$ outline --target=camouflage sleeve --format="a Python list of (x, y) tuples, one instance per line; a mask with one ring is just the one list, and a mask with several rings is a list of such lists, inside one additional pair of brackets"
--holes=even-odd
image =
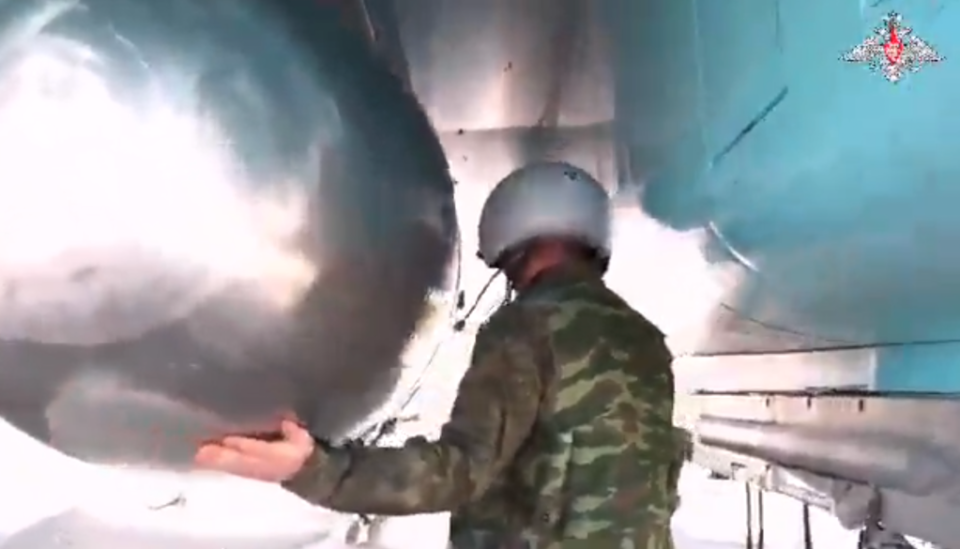
[(438, 440), (428, 441), (421, 437), (412, 438), (399, 448), (373, 447), (338, 447), (321, 444), (301, 472), (283, 486), (312, 503), (342, 512), (387, 515), (399, 515), (449, 511), (479, 497), (514, 456), (528, 435), (536, 419), (540, 405), (542, 382), (537, 353), (541, 352), (530, 336), (529, 325), (520, 312), (513, 313), (505, 309), (498, 313), (478, 332), (470, 364), (460, 384), (450, 420), (444, 425)]

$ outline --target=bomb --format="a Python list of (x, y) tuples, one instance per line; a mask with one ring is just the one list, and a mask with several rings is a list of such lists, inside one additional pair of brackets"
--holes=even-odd
[(0, 417), (58, 450), (90, 462), (176, 469), (186, 466), (199, 442), (228, 433), (258, 432), (275, 428), (278, 416), (294, 413), (320, 437), (339, 437), (382, 403), (396, 385), (403, 350), (425, 308), (429, 292), (442, 287), (457, 233), (452, 184), (441, 146), (422, 108), (364, 42), (314, 2), (303, 0), (163, 0), (88, 0), (83, 3), (11, 0), (0, 6), (0, 381)]

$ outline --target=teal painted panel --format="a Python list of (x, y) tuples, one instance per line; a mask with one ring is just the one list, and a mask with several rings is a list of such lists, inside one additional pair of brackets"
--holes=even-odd
[[(960, 75), (960, 4), (936, 0), (870, 2), (855, 0), (731, 0), (726, 2), (698, 0), (694, 29), (665, 38), (658, 63), (665, 66), (675, 50), (688, 51), (691, 34), (696, 38), (700, 127), (678, 135), (675, 127), (656, 144), (655, 136), (645, 135), (643, 141), (627, 138), (623, 148), (641, 159), (651, 151), (663, 151), (655, 161), (631, 163), (649, 167), (643, 177), (642, 204), (649, 214), (677, 230), (699, 229), (704, 233), (706, 256), (729, 281), (730, 264), (741, 264), (741, 275), (728, 287), (724, 304), (754, 322), (846, 346), (960, 339), (960, 121), (954, 114)], [(910, 27), (948, 59), (893, 85), (867, 69), (838, 61), (841, 54), (864, 39), (888, 9), (899, 10)], [(946, 367), (960, 369), (960, 356), (942, 352), (935, 371), (932, 360), (913, 360), (914, 354), (883, 354), (877, 372), (886, 389), (895, 390), (900, 379), (913, 390), (932, 388)], [(630, 96), (619, 96), (618, 117), (623, 126), (641, 126), (654, 113), (667, 112), (655, 103), (635, 104)], [(617, 74), (622, 82), (636, 82), (642, 75), (625, 68)], [(960, 379), (952, 385), (939, 390), (960, 390)]]

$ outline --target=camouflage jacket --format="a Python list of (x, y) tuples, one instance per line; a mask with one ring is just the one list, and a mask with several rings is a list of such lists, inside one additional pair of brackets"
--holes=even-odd
[(548, 271), (513, 301), (495, 312), (477, 334), (471, 364), (461, 382), (451, 417), (436, 442), (414, 437), (399, 448), (344, 448), (321, 444), (305, 468), (284, 486), (312, 503), (343, 512), (390, 515), (452, 511), (451, 542), (459, 549), (522, 547), (541, 549), (672, 549), (669, 522), (677, 503), (677, 484), (685, 446), (672, 424), (674, 386), (670, 355), (661, 332), (604, 285), (600, 277), (575, 267)]

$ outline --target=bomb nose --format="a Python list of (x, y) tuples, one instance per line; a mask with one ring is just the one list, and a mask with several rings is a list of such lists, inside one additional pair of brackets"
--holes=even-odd
[(429, 291), (442, 287), (456, 232), (451, 183), (441, 147), (418, 103), (358, 39), (303, 0), (213, 2), (189, 0), (144, 3), (127, 0), (91, 0), (78, 7), (23, 0), (0, 12), (0, 38), (9, 46), (0, 69), (0, 414), (37, 438), (85, 460), (173, 467), (191, 455), (194, 441), (233, 431), (260, 430), (281, 411), (294, 410), (319, 434), (336, 435), (377, 407), (396, 384), (400, 355), (421, 314)]
[(98, 65), (84, 58), (83, 45), (37, 37), (37, 49), (27, 48), (9, 61), (2, 84), (6, 88), (0, 99), (0, 247), (0, 286), (5, 297), (0, 304), (0, 337), (69, 344), (92, 344), (133, 337), (183, 315), (230, 283), (251, 282), (265, 292), (264, 299), (287, 304), (302, 296), (317, 268), (293, 242), (306, 226), (308, 196), (312, 185), (307, 178), (254, 179), (230, 148), (230, 134), (195, 109), (181, 107), (162, 95), (136, 105), (124, 104)]

